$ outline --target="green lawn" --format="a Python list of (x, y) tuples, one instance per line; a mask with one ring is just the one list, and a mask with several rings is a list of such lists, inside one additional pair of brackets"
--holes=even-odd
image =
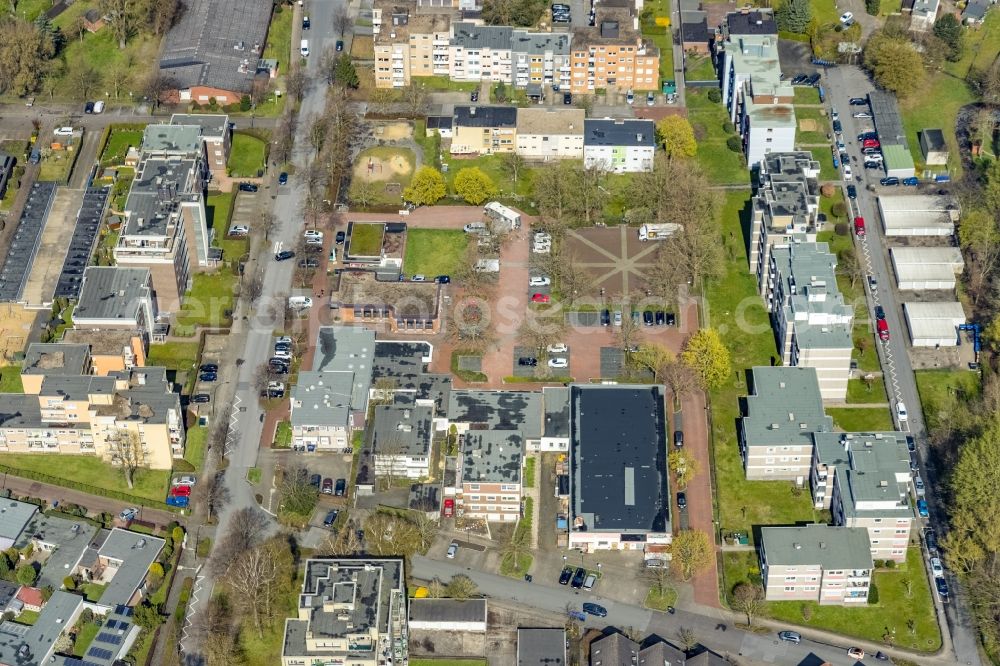
[(0, 393), (22, 393), (24, 392), (20, 376), (21, 367), (17, 366), (2, 366), (0, 369)]
[(852, 379), (848, 381), (847, 402), (860, 404), (867, 403), (887, 403), (887, 396), (884, 381), (882, 377), (874, 377), (870, 385), (861, 379)]
[[(135, 176), (135, 170), (130, 167), (119, 167), (117, 171), (117, 179), (115, 180), (112, 192), (112, 205), (114, 211), (123, 211), (125, 207), (130, 188)], [(113, 249), (117, 243), (119, 232), (109, 232), (108, 236), (113, 235), (114, 242), (107, 247)]]
[[(839, 17), (841, 13), (836, 6), (835, 0), (811, 0), (810, 4), (812, 9), (812, 18), (822, 24), (835, 24), (839, 23)], [(775, 0), (769, 5), (776, 9), (784, 4), (784, 0)]]
[(933, 433), (940, 425), (940, 421), (951, 413), (951, 406), (958, 402), (971, 402), (979, 393), (981, 389), (978, 373), (965, 370), (917, 370), (915, 374), (921, 405), (929, 430)]
[(172, 333), (179, 336), (194, 336), (196, 326), (200, 325), (214, 327), (227, 325), (231, 317), (225, 313), (232, 310), (234, 302), (233, 293), (238, 278), (229, 270), (224, 268), (211, 273), (196, 273), (192, 280), (192, 289), (186, 293)]
[(685, 73), (685, 81), (700, 81), (717, 80), (718, 76), (716, 72), (710, 56), (689, 55), (686, 60), (687, 66)]
[(137, 147), (141, 145), (143, 134), (143, 130), (133, 129), (115, 129), (110, 134), (105, 149), (101, 156), (100, 161), (102, 166), (120, 165), (123, 164), (129, 147)]
[[(707, 287), (708, 317), (712, 326), (718, 327), (732, 356), (734, 376), (723, 387), (711, 392), (711, 418), (718, 513), (721, 530), (752, 532), (751, 526), (758, 524), (782, 524), (815, 519), (815, 514), (807, 493), (794, 494), (792, 484), (775, 481), (747, 481), (739, 453), (735, 426), (739, 413), (739, 398), (747, 394), (744, 371), (752, 366), (768, 366), (776, 351), (774, 340), (763, 303), (757, 293), (755, 278), (749, 273), (742, 227), (748, 210), (749, 190), (728, 192), (720, 216), (721, 238), (727, 260), (725, 276)], [(738, 313), (743, 323), (737, 327), (732, 324)]]
[[(16, 15), (21, 17), (30, 22), (34, 21), (42, 14), (50, 9), (53, 5), (53, 0), (20, 0), (16, 5)], [(5, 15), (11, 13), (9, 10), (11, 4), (4, 4), (1, 14)]]
[[(821, 144), (829, 144), (831, 140), (826, 137), (831, 130), (829, 118), (823, 114), (822, 109), (809, 107), (797, 107), (795, 110), (797, 127), (796, 136), (796, 145)], [(803, 120), (813, 120), (817, 129), (807, 131), (803, 129)]]
[[(941, 643), (932, 600), (919, 548), (908, 548), (906, 563), (892, 570), (877, 570), (872, 581), (878, 589), (879, 604), (848, 608), (839, 606), (821, 606), (813, 602), (769, 602), (761, 615), (778, 620), (881, 643), (887, 627), (895, 632), (895, 646), (927, 652), (935, 651)], [(760, 582), (757, 557), (753, 552), (723, 553), (727, 594), (739, 582)], [(808, 604), (812, 613), (808, 622), (803, 617), (802, 608)], [(907, 595), (904, 582), (907, 578), (912, 582), (911, 595)]]
[(0, 463), (15, 470), (23, 470), (48, 475), (57, 479), (129, 494), (157, 501), (163, 501), (168, 481), (169, 472), (164, 470), (153, 470), (141, 469), (137, 471), (134, 488), (129, 490), (122, 472), (94, 456), (89, 456), (5, 453)]
[(247, 134), (236, 132), (232, 138), (232, 143), (228, 165), (228, 171), (232, 177), (256, 177), (265, 165), (267, 144), (257, 137)]
[(381, 223), (354, 223), (351, 228), (351, 232), (348, 249), (352, 256), (376, 256), (380, 255), (385, 225)]
[[(132, 38), (124, 50), (119, 49), (118, 43), (110, 29), (104, 29), (96, 33), (85, 33), (83, 39), (67, 39), (60, 59), (67, 63), (85, 62), (100, 72), (108, 72), (117, 66), (127, 67), (129, 81), (141, 81), (149, 73), (152, 63), (156, 62), (156, 57), (159, 47), (159, 38), (149, 35), (139, 35)], [(81, 100), (81, 95), (63, 69), (63, 75), (54, 83), (53, 92), (56, 98)], [(118, 99), (128, 102), (130, 89), (135, 95), (140, 95), (134, 84), (127, 83), (118, 90)], [(109, 93), (109, 101), (113, 103), (115, 91), (111, 85), (101, 85), (90, 97), (104, 97), (105, 92)], [(60, 17), (53, 23), (60, 25)]]
[(663, 612), (667, 611), (668, 607), (676, 605), (677, 597), (677, 592), (675, 588), (671, 587), (661, 594), (656, 590), (655, 585), (649, 589), (644, 603), (645, 607)]
[(231, 225), (231, 217), (236, 195), (236, 192), (223, 193), (219, 192), (210, 192), (206, 200), (206, 215), (209, 228), (214, 229), (213, 245), (223, 250), (223, 261), (228, 262), (237, 261), (246, 254), (249, 248), (249, 236), (229, 238), (225, 237)]
[(406, 232), (406, 247), (403, 268), (409, 274), (421, 274), (431, 278), (438, 275), (449, 275), (454, 273), (460, 265), (469, 243), (469, 237), (462, 230), (420, 229), (413, 228)]
[(194, 467), (196, 471), (200, 471), (204, 462), (206, 448), (208, 428), (205, 426), (196, 426), (188, 429), (186, 435), (184, 459)]
[(660, 64), (659, 69), (660, 79), (675, 80), (674, 71), (671, 26), (658, 26), (655, 21), (656, 17), (670, 17), (670, 9), (669, 0), (648, 0), (644, 5), (642, 14), (641, 29), (642, 35), (647, 38), (660, 50)]
[(455, 193), (454, 180), (459, 170), (471, 167), (478, 167), (491, 178), (500, 191), (500, 198), (504, 198), (513, 193), (523, 196), (531, 195), (531, 176), (530, 169), (522, 169), (515, 184), (501, 167), (503, 157), (499, 155), (483, 155), (471, 159), (467, 158), (459, 159), (453, 157), (446, 152), (443, 163), (447, 164), (448, 170), (444, 175), (447, 182), (449, 193)]
[[(927, 128), (942, 128), (949, 150), (949, 167), (956, 169), (960, 172), (962, 168), (957, 140), (955, 133), (957, 113), (961, 107), (976, 100), (964, 80), (956, 78), (944, 72), (936, 72), (927, 74), (927, 80), (921, 91), (900, 103), (903, 121), (912, 157), (917, 164), (918, 173), (922, 165), (922, 156), (918, 141), (918, 132)], [(989, 13), (996, 16), (997, 11)]]
[(536, 458), (532, 456), (528, 456), (525, 460), (524, 483), (524, 487), (531, 488), (535, 488), (536, 467), (537, 463)]
[(876, 346), (880, 343), (876, 337), (874, 331), (864, 322), (859, 322), (856, 317), (853, 328), (852, 337), (854, 348), (851, 357), (857, 360), (859, 369), (865, 372), (873, 372), (881, 369)]
[(794, 104), (798, 105), (807, 104), (820, 104), (819, 89), (815, 87), (798, 86), (794, 88)]
[(879, 408), (827, 408), (826, 412), (833, 420), (835, 426), (847, 432), (873, 432), (892, 431), (894, 428), (888, 407)]
[(23, 610), (16, 618), (17, 623), (24, 625), (33, 625), (36, 623), (40, 613), (35, 611)]
[(73, 645), (73, 654), (78, 657), (83, 657), (87, 650), (100, 629), (101, 625), (94, 622), (81, 622), (81, 626)]
[(291, 6), (276, 5), (272, 15), (264, 51), (263, 58), (268, 59), (276, 59), (279, 64), (279, 71), (284, 71), (291, 56), (291, 40), (293, 29), (293, 21), (294, 13)]
[(742, 152), (731, 151), (727, 145), (727, 140), (732, 134), (725, 132), (724, 125), (730, 119), (721, 103), (713, 103), (707, 97), (707, 90), (690, 88), (685, 92), (688, 108), (688, 118), (694, 128), (698, 142), (698, 149), (696, 157), (711, 184), (749, 184), (749, 174)]
[(480, 89), (479, 83), (471, 82), (463, 82), (453, 81), (445, 75), (427, 77), (423, 76), (414, 78), (413, 81), (422, 87), (430, 91), (452, 91), (469, 92)]
[(43, 158), (40, 164), (37, 180), (42, 181), (53, 181), (59, 183), (65, 183), (69, 177), (74, 162), (75, 154), (64, 150), (62, 151), (53, 151)]
[(410, 666), (486, 666), (487, 662), (485, 659), (458, 659), (436, 658), (410, 658), (408, 662)]
[(1000, 53), (1000, 15), (996, 12), (988, 12), (982, 27), (963, 30), (963, 57), (955, 63), (945, 62), (943, 66), (945, 72), (959, 78), (965, 78), (972, 69), (980, 71), (988, 69)]
[(839, 171), (833, 165), (832, 154), (831, 149), (815, 147), (810, 149), (814, 159), (820, 162), (821, 168), (819, 179), (822, 181), (839, 180)]
[(289, 421), (281, 420), (277, 425), (274, 441), (275, 448), (289, 448), (291, 444), (293, 434), (291, 425)]
[(190, 371), (197, 362), (198, 352), (198, 342), (169, 342), (169, 343), (150, 344), (147, 359), (147, 366), (162, 366), (174, 371)]
[(262, 470), (258, 467), (254, 467), (247, 470), (247, 481), (253, 485), (257, 485), (261, 482), (262, 474)]

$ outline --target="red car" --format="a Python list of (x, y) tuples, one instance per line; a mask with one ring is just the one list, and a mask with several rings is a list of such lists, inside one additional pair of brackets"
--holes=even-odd
[(443, 505), (443, 516), (447, 518), (453, 517), (454, 513), (455, 503), (454, 498), (445, 498)]
[(884, 342), (888, 341), (890, 338), (889, 328), (887, 322), (883, 319), (878, 319), (876, 322), (876, 326), (878, 334), (879, 339)]
[(170, 494), (173, 496), (178, 496), (189, 497), (191, 493), (191, 486), (175, 486), (171, 488)]
[(862, 148), (880, 148), (880, 142), (875, 139), (864, 139)]
[(854, 229), (857, 237), (862, 238), (866, 236), (865, 222), (864, 218), (860, 216), (856, 216), (854, 220)]
[(532, 302), (537, 303), (550, 303), (550, 297), (548, 294), (536, 293), (531, 296)]

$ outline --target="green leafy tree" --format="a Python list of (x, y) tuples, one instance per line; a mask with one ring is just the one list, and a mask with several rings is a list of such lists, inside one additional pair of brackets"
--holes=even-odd
[(335, 64), (334, 75), (334, 81), (338, 84), (346, 88), (357, 89), (360, 84), (359, 77), (349, 55), (345, 53), (340, 55)]
[(708, 567), (714, 557), (714, 548), (708, 535), (704, 532), (696, 530), (682, 530), (673, 537), (670, 550), (671, 554), (671, 566), (682, 581), (688, 581), (697, 573)]
[(456, 193), (468, 203), (474, 205), (481, 205), (486, 201), (496, 197), (499, 191), (490, 177), (478, 167), (469, 167), (459, 170), (455, 177), (454, 184)]
[(445, 196), (447, 190), (444, 176), (437, 170), (428, 166), (422, 166), (414, 175), (409, 186), (404, 189), (402, 194), (405, 201), (418, 205), (432, 205)]
[(64, 577), (63, 584), (64, 588), (68, 591), (74, 591), (76, 588), (76, 583), (75, 579), (71, 576)]
[(134, 620), (137, 625), (145, 629), (150, 630), (156, 629), (163, 621), (160, 611), (159, 605), (153, 605), (146, 602), (144, 602), (134, 608)]
[(713, 328), (699, 329), (686, 342), (681, 355), (682, 361), (692, 369), (698, 376), (703, 387), (707, 389), (719, 388), (727, 379), (731, 371), (731, 363), (730, 352), (723, 342), (717, 330)]
[(693, 157), (697, 152), (698, 147), (691, 124), (685, 117), (677, 115), (665, 116), (656, 126), (658, 138), (663, 145), (666, 154), (670, 157)]
[(33, 586), (37, 578), (37, 572), (35, 568), (32, 564), (24, 564), (16, 568), (16, 579), (19, 584), (30, 587)]
[(962, 58), (963, 46), (962, 40), (963, 36), (963, 29), (961, 24), (957, 18), (951, 13), (944, 13), (935, 23), (933, 29), (933, 34), (946, 44), (948, 48), (946, 59), (953, 62), (960, 60)]
[(869, 15), (876, 16), (879, 14), (881, 7), (881, 0), (865, 0), (865, 7), (866, 11)]
[(787, 0), (775, 13), (775, 18), (779, 30), (795, 33), (804, 34), (808, 28), (812, 17), (812, 11), (810, 0)]
[(668, 454), (668, 461), (669, 467), (673, 470), (676, 477), (678, 488), (682, 490), (687, 487), (693, 477), (697, 475), (700, 470), (698, 461), (685, 449), (679, 449)]
[(925, 76), (923, 60), (913, 44), (905, 37), (881, 31), (873, 34), (869, 39), (864, 52), (864, 63), (879, 86), (896, 94), (903, 99), (922, 88)]

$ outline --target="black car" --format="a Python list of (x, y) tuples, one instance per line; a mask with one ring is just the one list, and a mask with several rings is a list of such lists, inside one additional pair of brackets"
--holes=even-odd
[(833, 120), (833, 128), (834, 132), (838, 134), (842, 133), (843, 129), (842, 124), (839, 120), (835, 120), (834, 122)]
[(577, 568), (572, 578), (571, 583), (572, 588), (581, 589), (586, 578), (586, 570), (582, 568)]
[(559, 581), (558, 581), (560, 585), (568, 585), (573, 575), (573, 569), (569, 567), (565, 567), (560, 574)]
[(209, 394), (194, 394), (191, 398), (191, 403), (210, 403), (210, 398)]
[(841, 152), (840, 155), (840, 160), (842, 164), (846, 165), (850, 163), (850, 157), (847, 152)]
[(304, 16), (302, 22), (302, 29), (304, 30), (308, 30), (311, 26), (311, 22), (308, 16)]
[(94, 102), (86, 102), (85, 107), (85, 113), (88, 114), (92, 114), (94, 111)]
[(317, 268), (319, 265), (318, 261), (310, 258), (311, 259), (305, 259), (300, 261), (298, 265), (302, 268)]
[[(875, 308), (875, 315), (877, 320), (885, 320), (885, 312), (883, 306), (877, 305)], [(908, 437), (907, 440), (911, 440), (913, 438)]]
[(607, 617), (607, 610), (602, 605), (587, 602), (582, 604), (582, 608), (585, 613), (599, 617)]
[(679, 430), (675, 430), (673, 434), (673, 439), (675, 447), (681, 448), (684, 444), (684, 440), (683, 431)]
[(654, 312), (646, 310), (648, 311), (643, 312), (643, 323), (647, 326), (652, 326), (654, 322)]
[(857, 138), (858, 141), (871, 140), (877, 140), (878, 136), (876, 132), (864, 132), (859, 134)]
[(676, 318), (675, 314), (671, 312), (666, 312), (666, 326), (676, 326)]
[(288, 173), (286, 172), (281, 172), (279, 175), (278, 181), (279, 185), (286, 185), (288, 181)]
[(656, 325), (664, 325), (666, 321), (665, 312), (661, 310), (656, 311), (654, 316)]
[(334, 494), (336, 496), (344, 496), (346, 492), (346, 479), (340, 478), (335, 481)]
[(218, 370), (218, 365), (213, 363), (202, 364), (199, 368), (201, 372), (210, 373), (216, 373)]
[(882, 169), (882, 163), (877, 161), (869, 160), (864, 161), (864, 166), (866, 169), (877, 170)]
[(686, 509), (687, 504), (686, 499), (686, 494), (683, 492), (677, 492), (677, 505), (679, 509)]
[(475, 102), (477, 102), (479, 98), (479, 92), (477, 91), (472, 91), (470, 97), (470, 101)]
[(805, 82), (806, 85), (814, 85), (820, 80), (821, 76), (819, 73), (814, 73), (807, 78)]
[(248, 192), (258, 192), (258, 187), (256, 184), (243, 182), (239, 184), (239, 191)]
[(912, 453), (916, 451), (916, 446), (914, 437), (910, 436), (906, 436), (906, 443), (908, 452)]
[(565, 93), (563, 96), (563, 101), (564, 105), (571, 105), (572, 103), (572, 97), (571, 93)]
[(939, 595), (942, 599), (946, 599), (949, 595), (949, 590), (948, 585), (946, 581), (943, 577), (936, 577), (935, 582), (936, 588)]
[(928, 551), (936, 552), (938, 548), (938, 544), (936, 540), (936, 534), (933, 528), (927, 527), (924, 531), (924, 536)]
[(335, 509), (328, 512), (325, 518), (323, 523), (325, 527), (331, 527), (335, 522), (339, 514), (338, 510)]
[(346, 237), (346, 233), (343, 231), (336, 232), (335, 240), (336, 244), (344, 244)]
[(847, 194), (850, 199), (857, 199), (857, 189), (855, 185), (848, 185), (846, 189), (847, 189)]
[(537, 366), (538, 362), (537, 358), (531, 357), (519, 357), (518, 360), (518, 365), (521, 366), (533, 367)]
[(611, 315), (609, 309), (604, 309), (601, 311), (600, 320), (602, 326), (609, 326), (611, 322)]
[(791, 81), (791, 85), (800, 85), (804, 83), (808, 79), (808, 75), (796, 75)]
[(275, 254), (275, 261), (283, 261), (294, 257), (296, 252), (288, 250), (284, 250)]
[(199, 375), (199, 380), (203, 382), (213, 382), (217, 380), (217, 373), (213, 372), (204, 372)]
[(315, 487), (318, 491), (321, 486), (322, 482), (322, 476), (319, 474), (312, 474), (309, 480), (309, 485)]
[(853, 106), (867, 106), (868, 102), (866, 98), (854, 97), (849, 100), (849, 104)]
[(434, 282), (441, 284), (450, 284), (450, 276), (446, 275), (441, 275), (434, 278)]
[(880, 185), (885, 186), (896, 186), (900, 185), (900, 178), (893, 176), (888, 177), (880, 179)]
[(876, 660), (883, 661), (889, 661), (890, 657), (886, 654), (878, 650), (874, 656)]
[(344, 46), (344, 42), (342, 40), (338, 40), (335, 47), (337, 52), (339, 52), (343, 51)]

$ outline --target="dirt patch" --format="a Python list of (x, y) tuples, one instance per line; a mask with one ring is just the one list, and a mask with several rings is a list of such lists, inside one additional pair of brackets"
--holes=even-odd
[(354, 167), (354, 177), (359, 178), (364, 178), (370, 181), (397, 181), (404, 178), (408, 179), (412, 174), (413, 169), (411, 160), (401, 152), (387, 151), (383, 149), (377, 153), (373, 152), (365, 152), (360, 155)]
[(818, 122), (814, 119), (799, 119), (799, 130), (805, 132), (815, 132), (819, 131), (819, 127)]
[(3, 355), (2, 362), (6, 364), (14, 360), (14, 356), (26, 349), (28, 337), (31, 331), (34, 322), (39, 315), (39, 311), (27, 309), (20, 304), (4, 303), (0, 305), (0, 351)]
[(388, 141), (408, 139), (413, 138), (413, 127), (411, 123), (407, 122), (396, 122), (375, 127), (374, 132), (376, 137)]

